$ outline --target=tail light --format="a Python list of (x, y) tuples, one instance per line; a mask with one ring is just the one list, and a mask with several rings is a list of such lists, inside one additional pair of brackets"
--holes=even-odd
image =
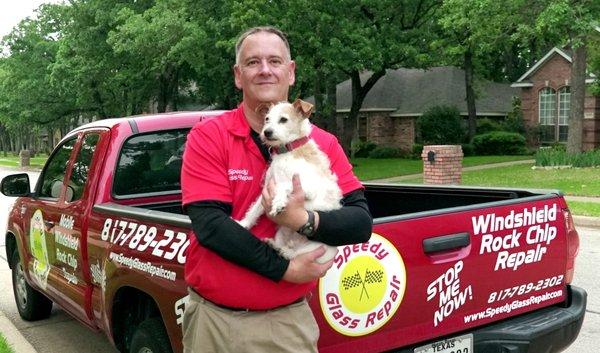
[(566, 283), (569, 284), (572, 282), (574, 273), (575, 265), (575, 259), (578, 253), (580, 244), (579, 237), (574, 225), (573, 218), (570, 211), (568, 209), (564, 209), (563, 212), (565, 219), (566, 230), (567, 250), (566, 277), (565, 275)]

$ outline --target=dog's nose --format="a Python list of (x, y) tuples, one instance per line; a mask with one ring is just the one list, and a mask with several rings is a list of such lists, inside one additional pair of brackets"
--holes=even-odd
[(265, 137), (270, 138), (271, 138), (273, 134), (273, 130), (270, 129), (266, 129), (264, 132)]

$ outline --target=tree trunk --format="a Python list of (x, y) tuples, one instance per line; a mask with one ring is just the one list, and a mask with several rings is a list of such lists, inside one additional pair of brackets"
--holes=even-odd
[(573, 62), (571, 76), (571, 101), (568, 133), (567, 148), (567, 153), (577, 153), (582, 152), (583, 120), (584, 116), (585, 89), (586, 69), (586, 61), (587, 53), (585, 40), (581, 45), (573, 49)]
[(468, 133), (469, 141), (472, 140), (476, 133), (476, 109), (475, 94), (473, 86), (473, 71), (472, 52), (470, 48), (465, 51), (464, 57), (465, 84), (466, 90), (466, 99), (468, 115)]
[(352, 94), (352, 100), (350, 112), (343, 122), (343, 131), (341, 144), (348, 157), (353, 157), (353, 152), (351, 148), (352, 141), (357, 133), (357, 126), (358, 116), (364, 100), (370, 90), (380, 78), (384, 76), (386, 72), (384, 68), (375, 72), (367, 79), (364, 85), (361, 85), (360, 74), (357, 70), (351, 73)]

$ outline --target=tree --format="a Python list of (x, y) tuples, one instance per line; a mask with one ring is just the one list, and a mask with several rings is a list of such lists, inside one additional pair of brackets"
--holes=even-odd
[(176, 111), (181, 90), (190, 87), (192, 78), (196, 76), (192, 68), (193, 64), (199, 61), (198, 57), (201, 51), (197, 49), (205, 42), (205, 33), (198, 23), (191, 21), (183, 10), (178, 1), (166, 0), (158, 0), (155, 5), (142, 13), (136, 13), (130, 8), (123, 8), (119, 13), (119, 25), (109, 33), (108, 43), (112, 45), (117, 55), (124, 54), (129, 57), (129, 61), (136, 65), (128, 68), (145, 73), (144, 78), (150, 83), (154, 82), (152, 94), (157, 99), (157, 112), (164, 112), (169, 108)]
[(600, 2), (589, 0), (551, 0), (548, 5), (538, 16), (536, 26), (537, 31), (553, 35), (557, 41), (567, 44), (572, 52), (571, 91), (571, 99), (567, 148), (568, 153), (577, 153), (582, 151), (582, 144), (584, 109), (586, 89), (585, 81), (587, 77), (587, 44), (589, 37), (595, 34), (598, 17), (600, 13)]

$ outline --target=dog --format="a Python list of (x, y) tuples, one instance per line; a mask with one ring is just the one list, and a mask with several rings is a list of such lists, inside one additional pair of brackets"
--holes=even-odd
[[(337, 176), (331, 172), (329, 159), (309, 136), (311, 131), (311, 125), (308, 119), (312, 112), (313, 105), (298, 99), (292, 103), (281, 102), (271, 106), (266, 114), (263, 128), (260, 134), (261, 139), (271, 150), (272, 161), (265, 174), (265, 183), (273, 179), (276, 185), (269, 215), (274, 216), (282, 212), (285, 208), (292, 190), (292, 176), (298, 173), (306, 198), (304, 206), (307, 211), (328, 211), (341, 208), (342, 193), (337, 183)], [(317, 262), (324, 263), (332, 259), (337, 254), (337, 248), (319, 242), (313, 241), (289, 228), (280, 225), (274, 238), (265, 240), (284, 257), (290, 259), (300, 254), (312, 251), (320, 246), (325, 246), (326, 250), (325, 254), (318, 258)], [(260, 216), (265, 213), (262, 203), (262, 195), (250, 206), (243, 219), (238, 222), (246, 229), (252, 228)]]

